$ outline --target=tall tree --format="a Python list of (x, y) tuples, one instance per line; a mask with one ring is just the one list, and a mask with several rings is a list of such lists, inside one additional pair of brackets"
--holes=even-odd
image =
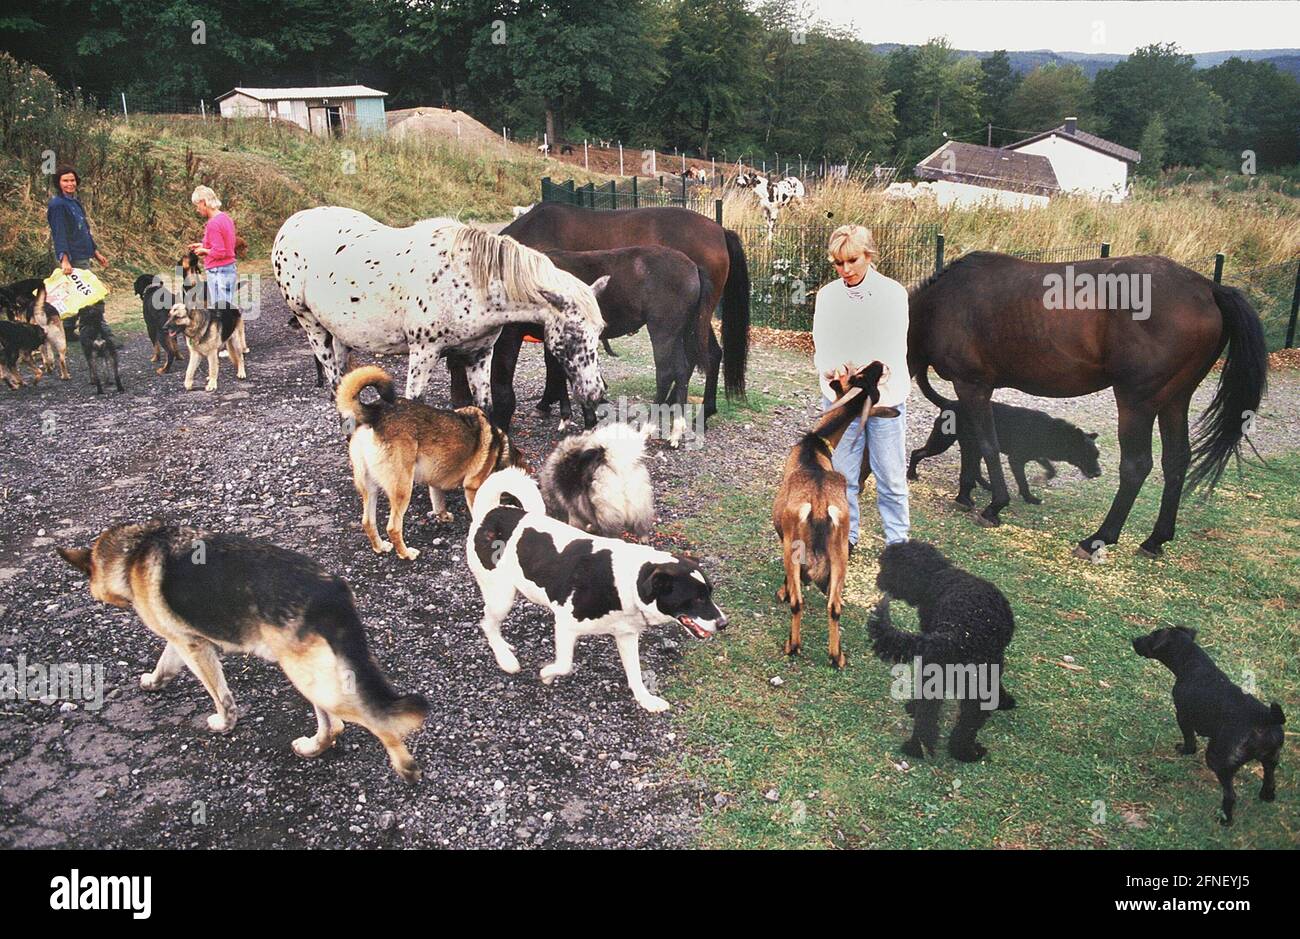
[(1245, 151), (1254, 152), (1258, 168), (1275, 168), (1300, 162), (1300, 139), (1296, 136), (1300, 123), (1300, 81), (1268, 62), (1249, 62), (1233, 56), (1223, 63), (1203, 72), (1203, 79), (1225, 102), (1225, 124), (1219, 144), (1230, 164), (1241, 162)]
[(664, 49), (665, 80), (659, 90), (661, 112), (668, 135), (681, 146), (697, 149), (707, 157), (716, 133), (733, 129), (741, 114), (743, 101), (761, 91), (762, 74), (758, 60), (760, 21), (743, 0), (676, 0), (673, 6), (673, 26)]
[(1015, 128), (1038, 131), (1059, 125), (1067, 117), (1077, 117), (1081, 128), (1090, 129), (1094, 126), (1089, 82), (1079, 66), (1072, 64), (1061, 65), (1051, 63), (1035, 67), (1021, 82), (1008, 103), (1009, 120)]
[(1223, 100), (1194, 73), (1194, 57), (1180, 52), (1175, 43), (1150, 45), (1139, 49), (1125, 60), (1097, 74), (1093, 84), (1094, 108), (1106, 125), (1105, 132), (1110, 139), (1129, 147), (1138, 147), (1143, 133), (1154, 116), (1160, 114), (1166, 129), (1165, 164), (1198, 165), (1210, 158), (1214, 143), (1221, 138), (1224, 116)]
[(996, 129), (1012, 127), (1009, 107), (1011, 99), (1021, 81), (1021, 77), (1013, 71), (1008, 53), (1004, 50), (999, 50), (980, 61), (981, 74), (980, 85), (984, 103), (982, 117), (985, 123), (994, 125), (993, 142), (998, 141), (1007, 135), (1007, 131)]

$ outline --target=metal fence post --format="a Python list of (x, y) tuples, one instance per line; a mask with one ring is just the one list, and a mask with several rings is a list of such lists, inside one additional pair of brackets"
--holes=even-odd
[(635, 173), (631, 178), (631, 189), (632, 207), (635, 208), (639, 206), (638, 185), (638, 178)]
[(615, 180), (611, 179), (608, 184), (608, 188), (610, 195), (610, 209), (618, 209), (618, 202), (616, 184)]
[[(723, 225), (723, 203), (722, 199), (715, 199), (714, 203), (715, 215), (715, 220), (719, 225)], [(1298, 271), (1297, 288), (1297, 297), (1300, 297), (1300, 271)], [(1292, 324), (1294, 328), (1295, 313), (1293, 308)]]
[[(682, 193), (681, 197), (682, 199), (682, 206), (686, 208), (688, 195), (687, 191), (688, 185), (688, 178), (685, 169), (683, 170), (681, 187)], [(683, 152), (683, 161), (684, 159), (684, 150)]]
[(1100, 258), (1110, 258), (1110, 252), (1111, 246), (1109, 242), (1102, 242), (1100, 246)]
[(1293, 348), (1297, 323), (1297, 315), (1300, 310), (1300, 263), (1297, 264), (1296, 278), (1286, 339), (1286, 348)]
[(935, 274), (941, 272), (944, 266), (944, 250), (945, 238), (942, 232), (936, 235), (935, 250)]
[(1222, 282), (1222, 276), (1225, 259), (1224, 253), (1220, 252), (1215, 254), (1215, 264), (1213, 277), (1214, 283), (1219, 284)]
[(551, 178), (548, 175), (541, 178), (541, 188), (540, 201), (544, 202), (549, 201), (548, 198), (553, 185)]

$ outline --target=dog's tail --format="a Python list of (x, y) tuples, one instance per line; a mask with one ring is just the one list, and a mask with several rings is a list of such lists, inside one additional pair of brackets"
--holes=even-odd
[[(379, 417), (386, 405), (391, 405), (396, 397), (393, 379), (385, 370), (377, 366), (363, 366), (343, 375), (336, 392), (336, 407), (343, 417), (350, 418), (359, 426), (373, 424)], [(370, 404), (360, 402), (360, 394), (366, 387), (375, 387), (380, 400)]]
[(1274, 702), (1270, 705), (1269, 714), (1271, 725), (1278, 726), (1285, 724), (1285, 716), (1283, 711), (1278, 703)]
[(539, 489), (535, 481), (522, 470), (516, 467), (509, 467), (491, 474), (477, 492), (472, 510), (473, 525), (478, 525), (490, 510), (504, 504), (516, 504), (529, 513), (546, 514), (545, 506)]
[(910, 661), (919, 654), (922, 638), (920, 634), (910, 633), (899, 630), (892, 623), (889, 612), (890, 599), (887, 594), (877, 604), (867, 620), (867, 630), (877, 657), (886, 662), (894, 664)]

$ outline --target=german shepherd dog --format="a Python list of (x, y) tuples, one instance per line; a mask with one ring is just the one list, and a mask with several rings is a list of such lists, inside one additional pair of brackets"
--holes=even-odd
[(33, 383), (38, 383), (42, 375), (41, 369), (36, 366), (32, 354), (41, 348), (46, 340), (45, 332), (35, 325), (18, 321), (5, 319), (0, 321), (0, 378), (4, 379), (13, 390), (25, 385), (18, 369), (19, 360), (23, 361), (33, 371)]
[[(407, 546), (403, 537), (403, 521), (415, 483), (428, 485), (433, 508), (439, 521), (448, 522), (454, 518), (445, 503), (445, 490), (464, 487), (467, 505), (472, 508), (478, 488), (491, 473), (508, 466), (527, 466), (524, 457), (476, 406), (448, 411), (396, 396), (392, 376), (377, 366), (366, 366), (345, 374), (335, 394), (339, 414), (355, 423), (349, 445), (354, 483), (363, 503), (362, 526), (376, 554), (392, 551), (405, 560), (416, 560), (420, 551)], [(390, 505), (386, 541), (379, 537), (376, 526), (378, 492), (382, 489)], [(373, 386), (380, 396), (373, 404), (360, 402), (362, 390)]]
[(703, 641), (727, 626), (727, 618), (713, 600), (713, 587), (695, 562), (653, 547), (590, 535), (547, 515), (538, 486), (522, 470), (512, 467), (490, 475), (479, 490), (466, 543), (467, 562), (484, 597), (484, 615), (481, 626), (500, 669), (516, 674), (521, 667), (509, 644), (502, 638), (501, 626), (519, 594), (554, 615), (555, 660), (539, 670), (543, 684), (572, 673), (574, 648), (580, 635), (612, 635), (632, 694), (643, 709), (659, 713), (671, 706), (644, 686), (639, 657), (639, 637), (648, 626), (676, 621), (694, 637)]
[(44, 304), (44, 281), (39, 278), (29, 278), (6, 285), (0, 286), (0, 310), (8, 320), (16, 319), (31, 322), (37, 307), (38, 292), (40, 303)]
[(120, 378), (117, 353), (120, 348), (107, 323), (104, 322), (104, 309), (102, 303), (81, 309), (78, 315), (79, 340), (88, 364), (92, 380), (95, 384), (99, 395), (104, 392), (98, 369), (98, 363), (102, 360), (110, 366), (114, 383), (119, 393), (125, 390)]
[(1223, 796), (1221, 825), (1232, 825), (1235, 800), (1234, 779), (1236, 772), (1248, 762), (1259, 759), (1264, 773), (1259, 799), (1270, 802), (1275, 799), (1275, 772), (1284, 743), (1285, 714), (1277, 702), (1267, 706), (1232, 682), (1196, 642), (1196, 630), (1182, 626), (1159, 629), (1131, 641), (1137, 655), (1158, 661), (1176, 676), (1172, 691), (1177, 723), (1184, 739), (1175, 749), (1186, 756), (1198, 752), (1197, 735), (1208, 737), (1205, 762), (1220, 782)]
[(248, 378), (236, 334), (242, 319), (240, 311), (234, 307), (214, 308), (199, 306), (191, 308), (184, 303), (176, 303), (170, 309), (166, 326), (179, 328), (185, 336), (189, 356), (184, 383), (185, 390), (192, 390), (200, 359), (205, 358), (208, 364), (208, 376), (205, 391), (216, 392), (219, 362), (218, 353), (224, 344), (241, 380)]
[(316, 736), (295, 738), (292, 749), (302, 758), (313, 758), (330, 748), (348, 721), (360, 724), (380, 739), (396, 772), (409, 782), (418, 781), (420, 772), (402, 740), (422, 724), (429, 710), (425, 699), (418, 694), (398, 695), (371, 655), (349, 585), (306, 556), (261, 541), (233, 535), (213, 534), (155, 522), (118, 525), (103, 531), (89, 548), (58, 548), (59, 555), (88, 576), (93, 598), (122, 608), (132, 607), (148, 628), (167, 642), (154, 670), (140, 676), (140, 687), (151, 692), (161, 689), (186, 666), (201, 681), (216, 706), (206, 723), (214, 733), (227, 733), (236, 725), (237, 711), (220, 664), (219, 653), (233, 651), (251, 653), (278, 663), (293, 684), (314, 706), (318, 723)]
[[(199, 279), (204, 267), (200, 258), (195, 251), (188, 251), (182, 255), (178, 261), (178, 265), (181, 270), (184, 300), (190, 307), (212, 307), (208, 297), (206, 281)], [(245, 323), (241, 316), (235, 330), (236, 343), (242, 355), (249, 352), (245, 331)], [(235, 249), (236, 257), (241, 258), (246, 254), (247, 246), (243, 239), (237, 236)]]
[(171, 309), (176, 303), (173, 293), (164, 285), (162, 278), (157, 275), (142, 274), (134, 282), (134, 292), (141, 299), (143, 317), (153, 350), (150, 361), (157, 362), (165, 358), (165, 363), (156, 370), (156, 374), (162, 375), (169, 372), (175, 359), (180, 357), (177, 341), (178, 330), (169, 327), (167, 323)]
[(842, 592), (849, 554), (849, 513), (844, 476), (832, 468), (832, 453), (850, 424), (859, 419), (865, 425), (872, 416), (897, 417), (897, 408), (879, 406), (879, 385), (884, 375), (884, 364), (874, 362), (853, 372), (838, 371), (830, 381), (838, 398), (813, 429), (804, 434), (790, 452), (772, 510), (773, 526), (782, 543), (785, 580), (776, 595), (778, 601), (789, 604), (792, 617), (790, 631), (784, 650), (786, 655), (797, 655), (801, 648), (802, 584), (812, 581), (827, 595), (829, 623), (829, 653), (832, 666), (843, 669), (847, 660), (840, 641), (839, 622), (842, 611)]

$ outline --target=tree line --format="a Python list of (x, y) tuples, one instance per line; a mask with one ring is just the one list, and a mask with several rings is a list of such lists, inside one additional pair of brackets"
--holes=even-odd
[(1249, 150), (1260, 170), (1299, 162), (1300, 81), (1270, 64), (1233, 59), (1204, 71), (1173, 44), (1151, 44), (1089, 80), (1078, 66), (1048, 64), (1018, 75), (1004, 50), (980, 59), (959, 53), (943, 38), (881, 54), (846, 30), (814, 20), (798, 0), (291, 0), (45, 0), (28, 11), (0, 13), (0, 48), (45, 70), (65, 88), (146, 99), (207, 100), (234, 87), (361, 83), (388, 92), (387, 108), (434, 105), (465, 110), (491, 127), (509, 127), (516, 138), (546, 132), (555, 140), (603, 138), (709, 156), (775, 153), (910, 166), (950, 139), (1002, 145), (1077, 116), (1080, 128), (1143, 152), (1143, 172), (1169, 165), (1238, 167)]

